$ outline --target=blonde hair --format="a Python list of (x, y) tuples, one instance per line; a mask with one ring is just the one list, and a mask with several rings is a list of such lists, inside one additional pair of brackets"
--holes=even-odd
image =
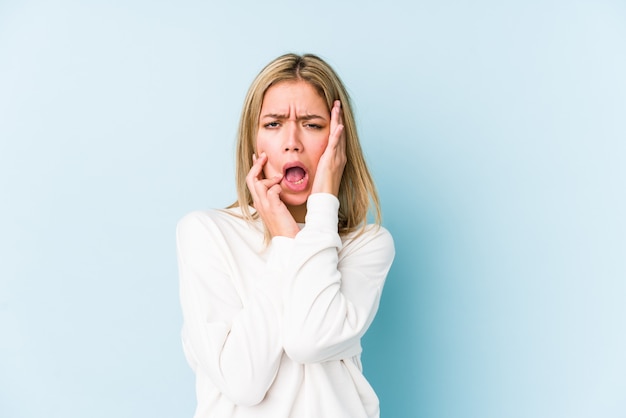
[(367, 167), (359, 141), (354, 117), (349, 96), (341, 80), (331, 67), (323, 59), (311, 54), (300, 55), (292, 54), (285, 54), (270, 62), (257, 76), (252, 83), (245, 98), (239, 126), (236, 150), (236, 180), (238, 200), (229, 207), (240, 207), (245, 220), (255, 220), (259, 214), (251, 214), (249, 207), (254, 202), (246, 183), (246, 177), (252, 166), (252, 156), (255, 151), (259, 119), (265, 93), (271, 86), (284, 81), (304, 81), (312, 85), (325, 101), (330, 112), (335, 100), (340, 100), (342, 109), (347, 160), (341, 181), (338, 196), (340, 204), (339, 213), (338, 232), (343, 235), (366, 226), (368, 212), (372, 207), (376, 225), (381, 223), (381, 211), (377, 192), (371, 175)]

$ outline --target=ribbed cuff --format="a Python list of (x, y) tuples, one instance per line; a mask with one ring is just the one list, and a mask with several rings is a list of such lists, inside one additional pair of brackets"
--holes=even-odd
[(311, 228), (316, 230), (337, 232), (338, 220), (339, 200), (333, 194), (325, 193), (316, 193), (309, 196), (307, 203), (306, 228)]

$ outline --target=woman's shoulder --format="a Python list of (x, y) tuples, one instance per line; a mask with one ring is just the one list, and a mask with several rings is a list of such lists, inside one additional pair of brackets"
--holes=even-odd
[(218, 209), (214, 208), (212, 209), (203, 209), (191, 211), (183, 216), (178, 223), (183, 224), (199, 220), (217, 222), (222, 222), (231, 218), (243, 219), (242, 211), (238, 208), (232, 208)]
[(177, 222), (177, 234), (184, 234), (185, 232), (192, 233), (207, 233), (211, 235), (217, 234), (222, 235), (227, 234), (231, 231), (253, 231), (257, 229), (256, 221), (246, 219), (240, 208), (234, 208), (218, 209), (196, 210), (185, 215)]

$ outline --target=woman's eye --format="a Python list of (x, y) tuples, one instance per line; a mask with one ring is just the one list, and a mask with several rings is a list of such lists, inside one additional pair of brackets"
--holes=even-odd
[(322, 126), (317, 124), (307, 124), (306, 127), (313, 129), (320, 130), (318, 129), (322, 129)]
[(279, 126), (279, 122), (273, 121), (275, 122), (270, 122), (265, 124), (264, 127), (267, 128), (275, 128)]

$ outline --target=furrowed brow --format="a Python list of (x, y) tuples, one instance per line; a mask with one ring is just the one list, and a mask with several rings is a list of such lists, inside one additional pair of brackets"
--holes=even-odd
[(282, 114), (269, 113), (261, 116), (263, 118), (282, 119), (287, 119), (288, 117), (288, 115)]
[[(307, 121), (317, 119), (326, 120), (326, 118), (322, 116), (313, 114), (306, 114), (308, 115), (304, 115), (297, 117), (297, 120), (302, 121)], [(283, 114), (267, 113), (269, 114), (262, 115), (261, 118), (262, 119), (268, 118), (281, 120), (288, 119), (290, 115)]]
[(316, 119), (318, 119), (327, 120), (323, 117), (318, 115), (314, 115), (314, 114), (312, 115), (304, 115), (297, 118), (299, 120), (306, 121)]

